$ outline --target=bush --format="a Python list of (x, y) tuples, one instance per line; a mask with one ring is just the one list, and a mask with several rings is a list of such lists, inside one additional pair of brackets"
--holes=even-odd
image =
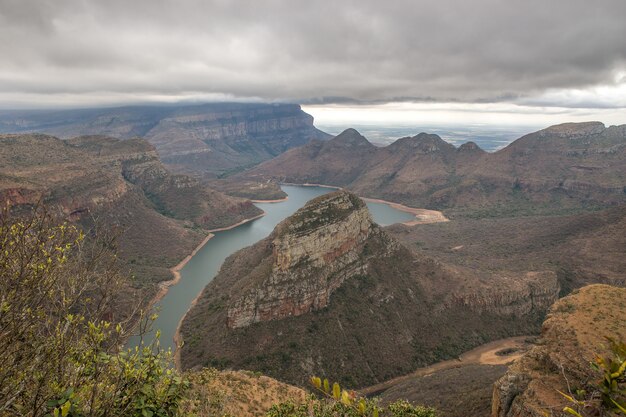
[(311, 377), (311, 383), (320, 397), (310, 396), (304, 404), (296, 404), (289, 402), (274, 405), (266, 415), (268, 417), (376, 417), (380, 416), (397, 417), (436, 417), (436, 409), (420, 406), (414, 406), (405, 401), (398, 401), (381, 408), (377, 400), (360, 397), (353, 391), (343, 390), (338, 383), (330, 384), (327, 379), (322, 380), (318, 377)]
[(128, 334), (125, 328), (128, 323), (112, 322), (116, 298), (124, 288), (125, 280), (116, 267), (116, 259), (111, 250), (111, 242), (91, 238), (88, 243), (81, 231), (71, 224), (56, 221), (42, 209), (35, 209), (28, 218), (14, 218), (7, 209), (0, 213), (0, 353), (0, 415), (55, 416), (175, 416), (180, 401), (189, 384), (170, 367), (170, 354), (161, 352), (156, 341), (144, 347), (117, 353)]

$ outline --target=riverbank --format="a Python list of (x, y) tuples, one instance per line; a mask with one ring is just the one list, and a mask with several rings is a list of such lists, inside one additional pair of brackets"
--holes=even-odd
[[(264, 211), (257, 216), (247, 219), (227, 227), (209, 230), (209, 234), (201, 244), (195, 248), (193, 252), (171, 270), (174, 275), (174, 279), (170, 281), (167, 281), (167, 287), (159, 299), (160, 300), (167, 292), (170, 286), (177, 284), (181, 278), (181, 274), (180, 272), (195, 254), (214, 236), (213, 232), (219, 232), (233, 229), (239, 226), (265, 216), (266, 212)], [(180, 333), (180, 329), (185, 318), (189, 311), (194, 307), (202, 293), (201, 290), (192, 301), (184, 315), (182, 316), (177, 325), (173, 336), (174, 346), (178, 347), (174, 351), (174, 358), (173, 358), (176, 369), (181, 370), (181, 356), (179, 347), (183, 341)], [(275, 200), (250, 200), (254, 203), (277, 203), (285, 201), (289, 198), (285, 197), (286, 198)]]
[(386, 200), (361, 197), (361, 199), (367, 202), (382, 203), (398, 210), (410, 213), (415, 215), (415, 220), (401, 223), (408, 226), (413, 226), (421, 224), (425, 224), (441, 222), (447, 222), (450, 220), (444, 216), (442, 212), (434, 210), (425, 209), (409, 207), (401, 204), (387, 201)]
[(151, 308), (166, 295), (170, 287), (178, 283), (181, 278), (180, 272), (195, 254), (213, 237), (215, 232), (219, 232), (229, 230), (262, 217), (267, 213), (263, 212), (260, 215), (245, 219), (235, 224), (226, 227), (207, 230), (208, 235), (204, 239), (193, 251), (175, 266), (169, 269), (173, 275), (173, 279), (159, 283), (160, 289), (156, 296), (151, 301), (149, 304), (149, 308)]
[[(409, 207), (399, 203), (391, 202), (386, 200), (364, 197), (358, 196), (363, 200), (367, 202), (382, 203), (398, 210), (413, 214), (415, 216), (415, 220), (408, 221), (401, 223), (407, 226), (411, 226), (450, 221), (440, 211)], [(283, 183), (281, 184), (294, 186), (319, 187), (340, 190), (346, 190), (342, 187), (321, 184), (307, 183), (300, 184), (290, 183)]]

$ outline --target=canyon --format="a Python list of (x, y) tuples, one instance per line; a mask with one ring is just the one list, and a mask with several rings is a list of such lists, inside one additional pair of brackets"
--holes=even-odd
[[(44, 206), (60, 220), (68, 220), (80, 226), (90, 236), (101, 235), (114, 239), (122, 263), (132, 277), (129, 283), (130, 287), (147, 291), (144, 297), (151, 298), (157, 290), (157, 283), (171, 279), (170, 269), (194, 249), (205, 237), (209, 229), (227, 226), (262, 213), (250, 201), (227, 196), (207, 187), (191, 177), (170, 173), (160, 161), (154, 146), (142, 139), (119, 140), (102, 136), (86, 136), (65, 140), (42, 134), (0, 135), (0, 203), (10, 206), (14, 214), (26, 213), (34, 207)], [(127, 301), (130, 305), (141, 301), (142, 296), (134, 291)]]
[[(181, 332), (184, 343), (181, 353), (182, 367), (189, 368), (208, 365), (256, 370), (288, 382), (301, 384), (309, 374), (325, 375), (354, 387), (382, 381), (408, 372), (422, 365), (453, 357), (482, 343), (504, 337), (535, 332), (549, 306), (557, 299), (560, 288), (556, 275), (550, 271), (534, 271), (478, 274), (470, 269), (446, 264), (416, 253), (371, 221), (364, 204), (359, 198), (345, 191), (337, 191), (317, 198), (278, 225), (269, 237), (228, 257), (218, 274), (205, 289), (182, 323)], [(249, 354), (260, 347), (262, 354)]]

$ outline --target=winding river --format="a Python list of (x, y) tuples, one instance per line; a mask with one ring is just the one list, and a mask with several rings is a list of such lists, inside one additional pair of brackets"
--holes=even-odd
[[(288, 196), (287, 200), (271, 203), (254, 203), (265, 212), (264, 216), (229, 230), (215, 232), (213, 237), (206, 242), (185, 265), (180, 272), (182, 277), (177, 284), (170, 287), (168, 292), (155, 306), (159, 316), (153, 324), (153, 330), (161, 330), (160, 347), (175, 350), (174, 338), (178, 324), (189, 308), (193, 301), (207, 284), (215, 277), (223, 261), (230, 255), (240, 249), (253, 244), (269, 235), (277, 224), (303, 206), (311, 199), (334, 190), (329, 188), (314, 186), (297, 186), (285, 185), (281, 187)], [(383, 226), (395, 223), (407, 222), (414, 219), (414, 215), (379, 202), (366, 202), (375, 222)], [(135, 337), (129, 340), (128, 346), (133, 347), (139, 343), (139, 339)]]

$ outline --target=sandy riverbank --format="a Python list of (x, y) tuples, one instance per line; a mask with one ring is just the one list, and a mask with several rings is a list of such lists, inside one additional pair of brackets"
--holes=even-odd
[[(416, 219), (401, 223), (408, 226), (450, 221), (440, 211), (409, 207), (401, 204), (384, 200), (358, 196), (363, 200), (367, 202), (372, 202), (385, 204), (400, 211), (408, 212), (414, 215)], [(345, 190), (343, 187), (333, 186), (323, 184), (305, 183), (301, 184), (289, 183), (281, 183), (285, 185), (314, 187), (319, 187), (340, 190)]]
[[(219, 232), (229, 230), (257, 219), (265, 215), (267, 213), (263, 212), (258, 215), (250, 218), (245, 219), (235, 224), (226, 227), (213, 229), (207, 231), (207, 235), (199, 245), (194, 248), (192, 252), (188, 255), (176, 265), (170, 269), (173, 276), (172, 280), (164, 281), (159, 283), (159, 290), (155, 296), (148, 302), (147, 311), (153, 308), (155, 304), (162, 300), (172, 286), (178, 284), (181, 278), (181, 271), (185, 266), (209, 240), (213, 237), (215, 232)], [(178, 333), (178, 327), (174, 337), (174, 341), (177, 346), (178, 343), (176, 337)], [(179, 370), (179, 364), (175, 363), (176, 366)], [(195, 302), (197, 298), (192, 302), (195, 303)]]
[(276, 203), (283, 202), (288, 200), (288, 196), (285, 197), (281, 199), (269, 200), (263, 200), (251, 199), (250, 201), (253, 203)]

